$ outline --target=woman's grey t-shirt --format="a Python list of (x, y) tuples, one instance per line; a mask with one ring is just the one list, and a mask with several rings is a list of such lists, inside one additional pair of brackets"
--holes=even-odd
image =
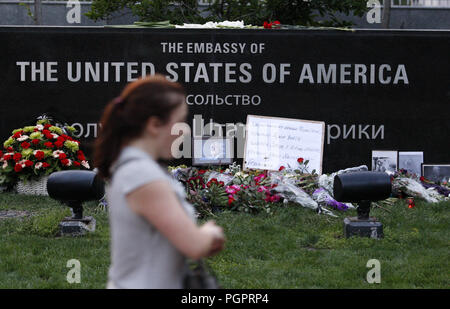
[(111, 241), (111, 265), (109, 270), (108, 279), (119, 288), (182, 288), (182, 280), (185, 263), (185, 258), (177, 248), (150, 223), (143, 217), (133, 212), (127, 204), (126, 195), (151, 181), (165, 179), (171, 185), (180, 201), (182, 206), (194, 222), (196, 221), (192, 205), (186, 201), (186, 196), (183, 186), (174, 178), (164, 171), (154, 159), (144, 151), (136, 147), (128, 146), (121, 151), (118, 159), (111, 168), (113, 172), (110, 183), (106, 187), (106, 196), (108, 205)]

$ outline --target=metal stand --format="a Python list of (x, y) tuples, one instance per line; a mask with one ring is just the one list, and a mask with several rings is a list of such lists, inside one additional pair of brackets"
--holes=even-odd
[(60, 233), (61, 236), (81, 236), (86, 234), (86, 232), (91, 232), (95, 231), (96, 225), (96, 220), (92, 217), (83, 217), (83, 208), (81, 202), (69, 201), (65, 203), (71, 208), (73, 213), (72, 217), (67, 217), (62, 220), (59, 225)]
[(381, 223), (377, 221), (375, 217), (369, 217), (371, 201), (361, 201), (358, 205), (357, 211), (358, 217), (348, 217), (344, 219), (344, 233), (346, 238), (353, 236), (369, 237), (377, 239), (383, 237), (383, 227)]

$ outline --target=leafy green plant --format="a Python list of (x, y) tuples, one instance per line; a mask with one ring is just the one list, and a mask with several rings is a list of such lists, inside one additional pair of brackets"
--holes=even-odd
[(312, 1), (296, 0), (210, 0), (207, 7), (200, 7), (197, 0), (143, 0), (139, 1), (131, 0), (94, 0), (90, 12), (84, 14), (89, 18), (95, 20), (106, 19), (112, 16), (117, 12), (124, 9), (130, 9), (139, 20), (145, 22), (156, 22), (169, 20), (172, 24), (193, 23), (203, 23), (207, 21), (242, 20), (247, 24), (262, 26), (264, 22), (277, 20), (286, 25), (341, 27), (352, 26), (352, 22), (344, 21), (337, 17), (337, 13), (352, 14), (361, 17), (367, 10), (366, 1), (356, 0), (316, 0)]

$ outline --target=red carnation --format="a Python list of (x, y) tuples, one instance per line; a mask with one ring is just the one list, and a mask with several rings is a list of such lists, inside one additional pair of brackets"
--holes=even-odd
[(43, 144), (45, 145), (44, 146), (48, 148), (53, 148), (54, 146), (51, 142), (47, 142)]
[(304, 161), (304, 159), (303, 158), (299, 158), (297, 159), (298, 163), (303, 163)]
[(73, 162), (74, 166), (78, 166), (77, 167), (81, 165), (80, 162), (76, 161)]
[(8, 153), (9, 152), (13, 152), (13, 148), (11, 146), (7, 148)]
[(53, 126), (50, 124), (45, 124), (44, 127), (44, 129), (48, 129), (49, 128)]
[(85, 161), (86, 159), (83, 152), (80, 150), (78, 150), (77, 153), (77, 157), (79, 161)]
[(62, 147), (64, 142), (63, 141), (59, 141), (59, 140), (55, 142), (54, 141), (54, 145), (58, 148), (61, 148)]
[(284, 166), (280, 166), (279, 171), (281, 171), (285, 169), (285, 167)]
[(40, 140), (38, 139), (33, 139), (32, 142), (32, 144), (36, 145), (40, 143)]
[(39, 161), (43, 159), (45, 155), (46, 154), (42, 151), (37, 151), (35, 155), (35, 156)]
[(69, 164), (69, 160), (67, 159), (62, 159), (61, 162), (64, 166), (67, 166)]
[(19, 153), (15, 153), (13, 156), (14, 161), (18, 162), (22, 157), (23, 156)]
[(3, 152), (1, 150), (0, 153), (0, 159), (3, 155)]
[(43, 162), (42, 167), (45, 168), (49, 167), (51, 165), (46, 162)]
[(198, 171), (198, 174), (203, 174), (207, 171), (202, 169)]
[(25, 166), (29, 167), (33, 165), (33, 162), (30, 160), (26, 160), (25, 162)]
[(21, 136), (23, 133), (23, 131), (18, 131), (20, 132), (16, 132), (13, 136), (13, 138), (17, 138), (16, 139), (20, 137), (21, 137)]
[(20, 172), (22, 169), (22, 165), (17, 163), (14, 168), (15, 173), (16, 172)]
[(275, 25), (280, 25), (281, 23), (277, 20), (272, 23)]
[(3, 159), (6, 161), (10, 160), (12, 157), (11, 155), (5, 155)]
[(62, 160), (67, 158), (66, 154), (62, 153), (59, 154), (59, 159)]
[(24, 149), (28, 149), (31, 145), (31, 144), (27, 142), (22, 142), (24, 143), (21, 143), (22, 148)]

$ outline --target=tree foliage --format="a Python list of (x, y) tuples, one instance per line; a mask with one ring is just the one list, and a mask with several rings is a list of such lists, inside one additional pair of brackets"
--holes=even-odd
[(193, 23), (203, 23), (207, 21), (242, 20), (247, 24), (262, 25), (264, 21), (270, 21), (279, 20), (282, 24), (289, 25), (314, 26), (351, 26), (351, 22), (340, 20), (337, 13), (352, 14), (361, 17), (368, 9), (364, 0), (223, 0), (219, 1), (211, 0), (208, 6), (199, 6), (198, 0), (142, 0), (138, 1), (130, 0), (93, 0), (91, 11), (86, 14), (89, 18), (96, 20), (109, 18), (127, 7), (139, 21), (155, 22), (169, 19), (172, 24)]

